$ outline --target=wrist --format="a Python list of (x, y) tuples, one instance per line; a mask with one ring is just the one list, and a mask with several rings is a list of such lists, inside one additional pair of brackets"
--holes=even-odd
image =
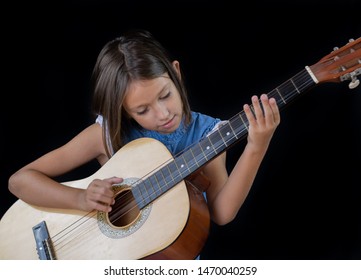
[(248, 142), (245, 148), (244, 152), (248, 153), (246, 154), (262, 156), (263, 157), (267, 151), (269, 145), (267, 144), (265, 144), (261, 145), (249, 142)]

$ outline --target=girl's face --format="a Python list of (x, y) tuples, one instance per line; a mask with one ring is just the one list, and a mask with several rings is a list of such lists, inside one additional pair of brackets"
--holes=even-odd
[(129, 115), (132, 118), (145, 129), (152, 130), (165, 134), (174, 132), (180, 125), (183, 115), (183, 105), (179, 93), (174, 84), (167, 74), (166, 75), (150, 80), (145, 80), (135, 81), (131, 83), (128, 89), (124, 100), (123, 107)]

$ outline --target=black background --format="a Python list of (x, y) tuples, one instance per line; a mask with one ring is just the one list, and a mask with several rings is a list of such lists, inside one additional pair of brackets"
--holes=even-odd
[[(17, 200), (7, 191), (7, 178), (19, 168), (46, 152), (63, 144), (93, 121), (90, 112), (90, 75), (97, 56), (103, 44), (130, 28), (138, 27), (148, 29), (176, 56), (184, 70), (193, 109), (227, 120), (241, 110), (244, 103), (249, 101), (251, 95), (270, 91), (309, 65), (313, 64), (336, 48), (345, 45), (350, 38), (358, 38), (361, 34), (360, 1), (215, 1), (93, 1), (13, 2), (2, 9), (9, 19), (3, 22), (2, 51), (2, 138), (0, 164), (1, 215)], [(361, 86), (351, 91), (347, 82), (320, 84), (282, 111), (280, 124), (248, 198), (234, 221), (223, 227), (212, 226), (209, 238), (202, 255), (206, 259), (361, 259)], [(93, 173), (98, 167), (94, 162), (61, 179), (82, 178)], [(242, 141), (229, 150), (228, 165), (232, 166), (241, 153), (246, 142)]]

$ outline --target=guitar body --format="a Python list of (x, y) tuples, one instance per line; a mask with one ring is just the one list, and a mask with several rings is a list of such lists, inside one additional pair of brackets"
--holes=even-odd
[[(202, 193), (190, 182), (183, 180), (168, 191), (138, 212), (129, 219), (123, 225), (115, 226), (111, 223), (105, 213), (76, 211), (35, 207), (20, 200), (16, 201), (3, 216), (0, 225), (0, 259), (39, 259), (33, 232), (33, 227), (45, 220), (54, 250), (56, 259), (72, 260), (85, 259), (194, 259), (199, 253), (208, 237), (209, 221), (209, 212)], [(86, 188), (93, 179), (117, 176), (124, 178), (125, 183), (117, 187), (122, 195), (137, 180), (152, 172), (172, 157), (164, 145), (153, 139), (143, 138), (134, 141), (125, 146), (114, 155), (110, 160), (89, 178), (63, 183), (71, 187)]]

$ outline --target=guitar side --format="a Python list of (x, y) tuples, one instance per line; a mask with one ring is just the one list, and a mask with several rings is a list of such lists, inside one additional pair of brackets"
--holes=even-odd
[[(16, 201), (5, 214), (0, 222), (0, 259), (39, 259), (37, 252), (32, 228), (42, 221), (46, 222), (49, 233), (54, 243), (56, 259), (141, 259), (166, 249), (177, 239), (184, 229), (189, 218), (190, 208), (190, 201), (185, 181), (182, 181), (141, 211), (137, 221), (128, 226), (117, 228), (106, 225), (106, 221), (99, 222), (99, 215), (94, 211), (90, 213), (79, 211), (35, 207), (20, 200)], [(146, 174), (153, 172), (156, 167), (161, 165), (172, 157), (167, 149), (159, 142), (145, 137), (134, 141), (125, 146), (120, 150), (103, 166), (91, 176), (81, 180), (63, 183), (71, 187), (84, 188), (95, 178), (104, 178), (115, 176), (126, 178), (141, 178)]]

